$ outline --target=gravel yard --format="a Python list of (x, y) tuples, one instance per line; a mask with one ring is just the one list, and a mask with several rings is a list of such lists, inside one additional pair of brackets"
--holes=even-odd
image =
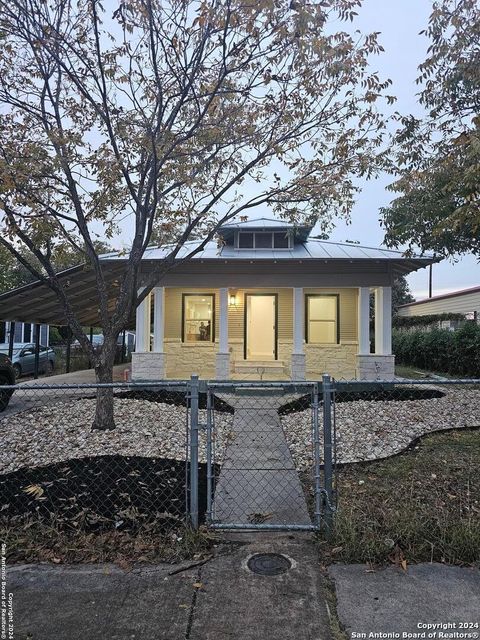
[[(446, 394), (439, 398), (397, 401), (377, 400), (361, 400), (338, 402), (336, 406), (337, 457), (338, 463), (347, 463), (385, 458), (403, 450), (415, 439), (424, 434), (445, 429), (480, 426), (480, 390), (474, 389), (445, 387), (439, 389)], [(298, 469), (307, 470), (312, 467), (311, 434), (311, 411), (310, 409), (281, 416), (282, 425), (291, 451)], [(321, 449), (322, 447), (322, 428), (320, 427)]]
[[(185, 461), (186, 427), (186, 409), (182, 406), (138, 399), (115, 398), (115, 413), (116, 429), (105, 432), (91, 430), (96, 400), (89, 398), (58, 402), (19, 413), (0, 421), (0, 473), (5, 474), (23, 467), (36, 467), (87, 456), (110, 455), (137, 456), (162, 458)], [(233, 420), (233, 415), (223, 412), (216, 412), (216, 453), (217, 461), (221, 461)], [(205, 462), (205, 435), (200, 431), (199, 462)], [(200, 422), (206, 422), (206, 411), (200, 410)]]

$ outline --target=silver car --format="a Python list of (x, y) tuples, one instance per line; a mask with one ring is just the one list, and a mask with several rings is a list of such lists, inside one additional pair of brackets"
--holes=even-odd
[[(18, 378), (23, 375), (33, 374), (35, 366), (35, 344), (31, 343), (14, 343), (13, 348), (13, 354), (11, 359), (16, 378)], [(55, 354), (52, 348), (40, 345), (39, 356), (39, 372), (46, 373), (51, 373), (55, 365)], [(0, 344), (0, 352), (8, 356), (9, 344)]]

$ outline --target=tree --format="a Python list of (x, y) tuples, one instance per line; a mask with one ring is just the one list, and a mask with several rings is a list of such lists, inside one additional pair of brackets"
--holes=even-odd
[(476, 0), (439, 0), (434, 3), (428, 27), (425, 32), (431, 41), (426, 60), (419, 68), (420, 74), (417, 82), (423, 86), (418, 99), (426, 111), (426, 117), (398, 116), (401, 126), (395, 137), (397, 152), (393, 168), (398, 178), (390, 188), (399, 195), (390, 205), (381, 210), (386, 231), (386, 245), (395, 247), (408, 243), (410, 250), (416, 244), (426, 251), (431, 250), (440, 255), (451, 256), (470, 252), (480, 257), (480, 6)]
[[(18, 260), (10, 250), (2, 244), (0, 244), (0, 293), (31, 283), (36, 279), (29, 269), (18, 262)], [(51, 257), (51, 262), (56, 272), (60, 272), (76, 265), (82, 262), (84, 258), (84, 250), (80, 251), (70, 245), (64, 243), (55, 247), (55, 250)], [(98, 254), (106, 253), (114, 251), (107, 243), (97, 240), (93, 242), (95, 249)], [(20, 247), (18, 251), (26, 261), (31, 258), (36, 270), (42, 272), (42, 267), (40, 261), (35, 260), (28, 255), (24, 248)]]
[(405, 276), (399, 276), (394, 279), (392, 287), (392, 311), (395, 316), (399, 306), (410, 303), (416, 301), (412, 294), (408, 283)]
[[(170, 0), (117, 0), (111, 15), (98, 0), (11, 0), (0, 5), (0, 99), (2, 103), (0, 143), (0, 205), (4, 215), (0, 242), (35, 276), (55, 292), (76, 338), (93, 361), (98, 381), (111, 382), (116, 339), (135, 309), (165, 272), (172, 268), (181, 246), (193, 236), (205, 238), (185, 259), (202, 250), (221, 224), (258, 205), (269, 205), (278, 215), (292, 221), (312, 221), (320, 216), (324, 227), (328, 227), (333, 214), (348, 216), (356, 190), (354, 177), (373, 175), (383, 160), (378, 150), (383, 138), (383, 121), (375, 104), (390, 85), (368, 69), (368, 57), (381, 51), (376, 34), (352, 36), (332, 28), (340, 20), (353, 20), (359, 0), (328, 0), (310, 3), (305, 0), (268, 0), (246, 3), (235, 0)], [(78, 249), (96, 276), (99, 314), (104, 336), (103, 348), (94, 353), (50, 259), (60, 241)], [(131, 227), (131, 244), (125, 258), (114, 309), (109, 308), (105, 273), (94, 245), (94, 237), (113, 239), (121, 227)], [(140, 262), (153, 233), (157, 242), (166, 237), (176, 239), (170, 253), (145, 280), (138, 280)], [(114, 428), (112, 391), (98, 391), (93, 429)]]

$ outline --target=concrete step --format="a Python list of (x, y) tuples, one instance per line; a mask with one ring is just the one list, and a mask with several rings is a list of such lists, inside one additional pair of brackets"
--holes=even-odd
[(280, 374), (284, 373), (284, 365), (283, 361), (276, 360), (264, 361), (242, 360), (233, 362), (234, 373), (262, 373), (266, 374), (270, 373), (275, 374)]

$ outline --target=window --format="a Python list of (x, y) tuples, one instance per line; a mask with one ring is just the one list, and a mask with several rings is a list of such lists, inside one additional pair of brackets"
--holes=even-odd
[(306, 295), (306, 342), (313, 343), (334, 344), (339, 342), (339, 323), (338, 319), (339, 295)]
[(240, 233), (238, 236), (238, 247), (241, 248), (253, 248), (254, 244), (254, 234), (252, 233)]
[(285, 248), (286, 249), (290, 248), (289, 247), (289, 237), (287, 232), (278, 232), (273, 234), (274, 238), (274, 248), (281, 249)]
[(237, 238), (237, 245), (239, 249), (290, 249), (290, 235), (288, 231), (274, 232), (259, 232), (239, 232)]
[(182, 315), (183, 319), (182, 328), (182, 342), (214, 342), (214, 294), (183, 294), (183, 310)]

